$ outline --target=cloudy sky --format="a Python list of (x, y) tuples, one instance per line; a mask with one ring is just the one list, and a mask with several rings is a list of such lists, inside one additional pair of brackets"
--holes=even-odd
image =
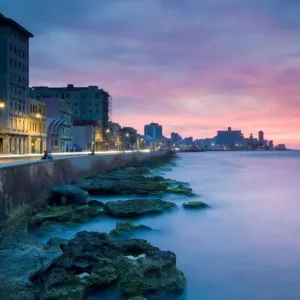
[(112, 119), (124, 126), (133, 126), (142, 131), (144, 124), (153, 121), (161, 123), (167, 136), (174, 130), (185, 136), (213, 137), (217, 130), (230, 126), (234, 129), (242, 129), (247, 137), (251, 132), (256, 136), (259, 129), (265, 130), (266, 138), (300, 148), (300, 0), (87, 0), (50, 0), (0, 0), (0, 12), (16, 20), (35, 35), (31, 42), (31, 64), (30, 85), (64, 86), (69, 83), (77, 85), (97, 85), (110, 92), (113, 97)]

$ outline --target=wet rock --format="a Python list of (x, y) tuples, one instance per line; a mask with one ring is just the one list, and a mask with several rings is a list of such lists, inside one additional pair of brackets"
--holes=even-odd
[(52, 237), (47, 241), (46, 245), (50, 247), (57, 246), (61, 248), (68, 243), (68, 240), (63, 238), (57, 237)]
[(135, 199), (131, 200), (127, 200), (113, 201), (105, 203), (103, 210), (107, 215), (115, 217), (132, 218), (150, 214), (162, 213), (165, 211), (170, 210), (176, 207), (176, 204), (171, 202), (158, 199)]
[(201, 201), (195, 201), (191, 202), (183, 203), (183, 207), (186, 209), (204, 209), (209, 208), (211, 207), (207, 204)]
[(88, 192), (76, 186), (72, 185), (61, 184), (54, 186), (54, 187), (52, 191), (53, 193), (52, 201), (64, 205), (78, 205), (87, 204), (89, 200), (89, 196)]
[(152, 228), (148, 226), (144, 225), (136, 225), (129, 221), (127, 222), (119, 222), (116, 224), (116, 228), (110, 231), (110, 235), (113, 237), (120, 238), (127, 238), (132, 236), (135, 232), (142, 231), (152, 230)]
[(63, 206), (58, 206), (52, 207), (48, 206), (48, 207), (32, 216), (29, 220), (29, 226), (40, 226), (46, 222), (56, 222), (60, 223), (69, 222), (83, 222), (103, 215), (102, 211), (98, 211), (95, 207), (83, 206), (84, 207)]
[(144, 240), (138, 239), (132, 239), (123, 241), (111, 239), (107, 234), (83, 231), (79, 233), (66, 245), (62, 256), (54, 262), (48, 269), (36, 273), (32, 279), (34, 284), (40, 288), (43, 299), (84, 299), (89, 292), (96, 289), (108, 287), (112, 283), (116, 283), (117, 290), (122, 296), (127, 298), (147, 296), (148, 293), (155, 293), (156, 299), (165, 299), (165, 295), (175, 292), (179, 293), (183, 291), (185, 284), (185, 278), (182, 272), (176, 268), (176, 258), (175, 254), (169, 251), (162, 251), (158, 248), (154, 247)]
[(90, 200), (88, 203), (89, 206), (96, 207), (103, 207), (104, 205), (105, 204), (101, 201), (97, 200)]
[(9, 240), (5, 241), (3, 249), (0, 252), (0, 259), (1, 263), (0, 270), (0, 299), (11, 300), (33, 300), (40, 299), (38, 288), (31, 281), (31, 276), (36, 272), (45, 270), (62, 255), (62, 251), (57, 245), (49, 246), (45, 246), (41, 245), (34, 240), (24, 231), (16, 236), (9, 237)]
[(166, 179), (161, 176), (153, 176), (149, 173), (141, 172), (128, 171), (128, 168), (112, 172), (84, 179), (75, 183), (75, 185), (87, 191), (91, 194), (99, 194), (97, 195), (108, 194), (133, 195), (154, 195), (168, 193), (184, 194), (189, 196), (192, 195), (192, 190), (186, 186), (186, 184), (175, 181), (176, 180)]
[(192, 196), (196, 195), (192, 192), (192, 189), (181, 184), (177, 186), (175, 186), (169, 187), (168, 190), (169, 193), (180, 194), (188, 196)]

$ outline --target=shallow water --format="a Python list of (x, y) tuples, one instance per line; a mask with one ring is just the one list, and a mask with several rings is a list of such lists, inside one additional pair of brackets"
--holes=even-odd
[[(143, 232), (141, 236), (154, 245), (164, 250), (170, 250), (176, 253), (178, 266), (187, 276), (187, 287), (180, 299), (230, 300), (234, 299), (253, 300), (300, 299), (300, 167), (300, 152), (212, 152), (181, 154), (177, 162), (178, 166), (167, 172), (165, 176), (189, 183), (201, 200), (213, 207), (203, 211), (183, 211), (181, 204), (190, 199), (182, 196), (169, 196), (164, 198), (178, 203), (178, 210), (163, 215), (147, 217), (135, 221), (159, 230), (151, 232)], [(115, 227), (116, 220), (108, 219), (86, 223), (78, 228), (51, 232), (52, 236), (72, 237), (79, 230), (89, 230), (107, 232)], [(103, 295), (89, 299), (117, 299)], [(120, 199), (120, 196), (103, 200)], [(41, 240), (45, 241), (48, 237)]]

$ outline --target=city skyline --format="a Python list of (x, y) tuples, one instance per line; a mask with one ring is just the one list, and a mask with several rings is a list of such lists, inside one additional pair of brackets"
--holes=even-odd
[(230, 0), (190, 1), (184, 4), (179, 1), (128, 1), (124, 2), (118, 1), (91, 1), (87, 4), (80, 1), (53, 2), (41, 5), (37, 0), (28, 0), (26, 6), (17, 0), (6, 3), (0, 2), (0, 12), (22, 24), (35, 35), (30, 48), (30, 85), (64, 86), (71, 83), (75, 85), (97, 85), (109, 91), (113, 97), (113, 121), (137, 128), (141, 133), (145, 124), (154, 121), (164, 126), (164, 135), (169, 136), (171, 132), (178, 132), (183, 136), (198, 138), (214, 136), (216, 130), (225, 129), (229, 126), (242, 129), (245, 135), (255, 134), (262, 129), (266, 134), (266, 138), (287, 144), (290, 148), (300, 148), (300, 100), (300, 58), (297, 39), (300, 28), (296, 18), (300, 11), (300, 4), (290, 1), (245, 1)]

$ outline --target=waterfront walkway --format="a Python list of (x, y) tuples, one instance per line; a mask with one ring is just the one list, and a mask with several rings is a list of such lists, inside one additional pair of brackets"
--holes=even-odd
[[(44, 162), (49, 160), (41, 160), (42, 155), (44, 154), (26, 154), (22, 155), (14, 154), (8, 154), (6, 155), (0, 155), (0, 168), (3, 167), (25, 164), (31, 162)], [(83, 156), (91, 154), (90, 150), (83, 152), (78, 152), (72, 153), (68, 152), (60, 153), (51, 153), (53, 159), (61, 159), (69, 157), (79, 156)], [(126, 153), (131, 153), (136, 151), (126, 151), (124, 152), (113, 150), (109, 151), (99, 151), (95, 152), (95, 155), (108, 155)], [(149, 150), (140, 150), (140, 152), (149, 152)]]

